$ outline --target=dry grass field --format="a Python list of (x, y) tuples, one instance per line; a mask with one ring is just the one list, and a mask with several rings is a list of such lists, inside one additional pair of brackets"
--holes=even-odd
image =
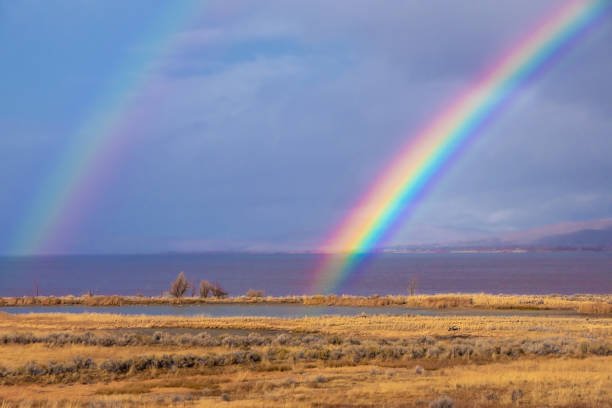
[(531, 316), (509, 317), (483, 316), (381, 316), (294, 318), (228, 318), (149, 316), (126, 316), (103, 314), (30, 314), (16, 315), (0, 313), (0, 407), (82, 407), (162, 406), (293, 407), (577, 407), (612, 407), (612, 319), (605, 316)]

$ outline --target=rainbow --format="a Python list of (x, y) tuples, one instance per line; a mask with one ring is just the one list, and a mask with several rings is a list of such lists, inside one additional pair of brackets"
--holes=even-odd
[(12, 240), (13, 244), (8, 252), (18, 255), (40, 254), (60, 252), (70, 245), (71, 238), (86, 212), (91, 210), (102, 188), (111, 176), (120, 157), (130, 146), (130, 134), (138, 125), (140, 121), (146, 121), (146, 110), (159, 100), (150, 97), (155, 94), (156, 86), (153, 74), (159, 57), (170, 52), (175, 44), (174, 35), (197, 15), (201, 3), (195, 0), (171, 2), (160, 11), (163, 15), (144, 41), (148, 49), (137, 58), (127, 61), (100, 98), (97, 104), (73, 136), (72, 141), (57, 160), (57, 165), (44, 180), (26, 210), (27, 215)]
[(331, 235), (321, 250), (327, 254), (315, 275), (312, 292), (335, 292), (353, 274), (368, 256), (374, 253), (408, 215), (437, 178), (447, 169), (452, 160), (517, 92), (525, 84), (572, 44), (609, 11), (611, 2), (607, 0), (570, 0), (543, 21), (528, 35), (480, 77), (468, 90), (434, 118), (423, 130), (410, 139), (362, 197), (354, 209)]

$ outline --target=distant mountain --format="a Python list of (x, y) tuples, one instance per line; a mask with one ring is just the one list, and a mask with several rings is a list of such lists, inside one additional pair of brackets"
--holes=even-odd
[(588, 247), (612, 247), (612, 227), (602, 229), (586, 229), (570, 233), (546, 236), (535, 241), (534, 244), (540, 246), (549, 246)]
[(505, 237), (501, 238), (495, 237), (485, 238), (478, 240), (460, 241), (451, 243), (437, 244), (403, 245), (388, 246), (382, 250), (389, 252), (455, 252), (459, 251), (474, 252), (487, 252), (491, 251), (500, 252), (525, 251), (555, 251), (588, 250), (612, 250), (612, 225), (605, 228), (587, 228), (565, 233), (551, 234), (529, 239), (528, 237)]

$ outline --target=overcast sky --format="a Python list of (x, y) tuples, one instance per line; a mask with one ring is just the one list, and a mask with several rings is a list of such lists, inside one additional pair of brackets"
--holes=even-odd
[[(155, 1), (0, 1), (0, 229), (0, 253), (9, 253), (48, 174), (61, 167), (66, 150), (84, 135), (78, 132), (99, 113), (101, 102), (122, 75), (140, 84), (121, 90), (137, 102), (121, 110), (119, 120), (127, 118), (133, 123), (120, 137), (126, 140), (103, 181), (94, 186), (95, 197), (66, 236), (51, 246), (54, 251), (71, 253), (230, 249), (305, 249), (320, 246), (397, 150), (442, 107), (477, 78), (479, 74), (559, 5), (559, 1), (434, 0), (430, 1), (208, 1), (192, 6), (189, 17), (176, 23), (160, 38), (158, 28), (179, 2)], [(610, 15), (540, 77), (524, 89), (452, 165), (394, 237), (392, 243), (427, 243), (477, 239), (557, 225), (596, 225), (598, 220), (612, 218), (612, 23)]]

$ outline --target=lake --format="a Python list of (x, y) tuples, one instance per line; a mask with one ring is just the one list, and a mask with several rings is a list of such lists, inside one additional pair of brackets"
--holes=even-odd
[[(314, 272), (321, 259), (319, 255), (311, 254), (160, 254), (155, 255), (59, 256), (17, 257), (0, 257), (0, 296), (22, 296), (35, 294), (37, 286), (40, 295), (83, 294), (90, 290), (97, 294), (157, 295), (166, 290), (179, 271), (183, 271), (193, 283), (203, 279), (219, 282), (231, 295), (242, 295), (249, 289), (260, 289), (271, 295), (308, 294)], [(553, 253), (435, 254), (382, 254), (372, 258), (364, 268), (339, 291), (343, 293), (359, 295), (384, 294), (405, 294), (408, 282), (413, 276), (418, 280), (417, 293), (470, 292), (537, 294), (612, 293), (612, 252), (557, 252)]]

